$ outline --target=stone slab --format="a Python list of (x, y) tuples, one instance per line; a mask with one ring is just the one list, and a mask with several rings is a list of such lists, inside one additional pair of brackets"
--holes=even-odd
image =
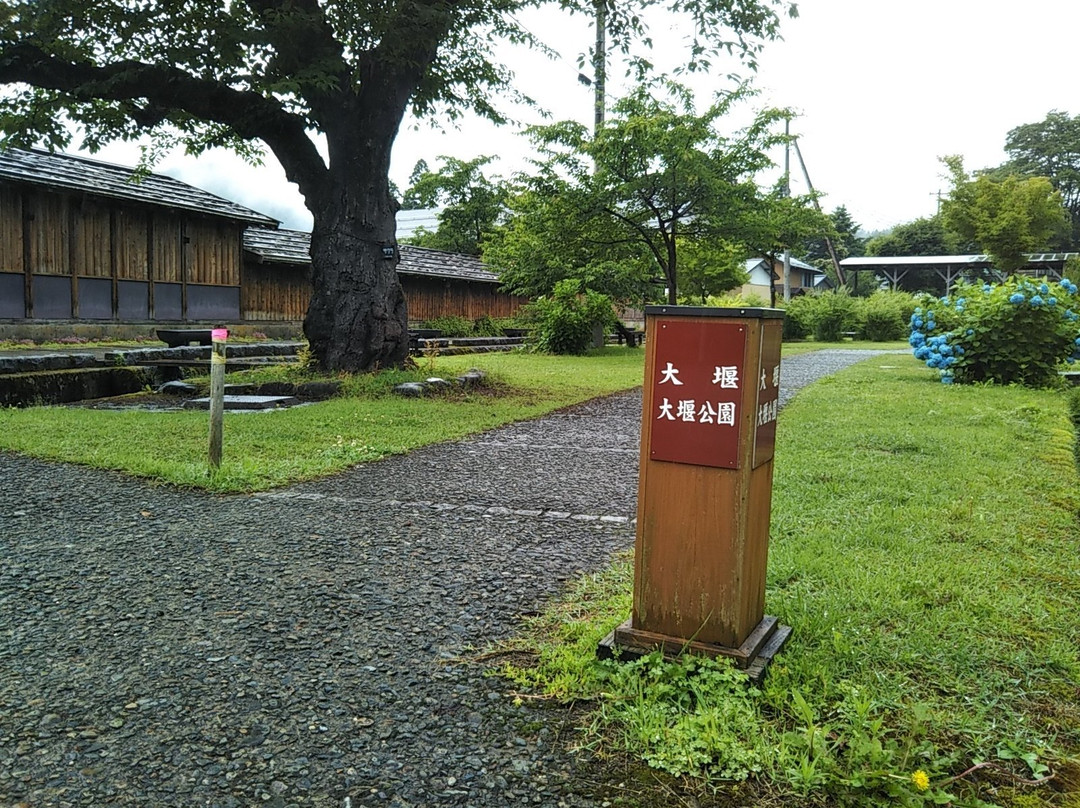
[[(224, 395), (223, 400), (223, 406), (225, 410), (263, 410), (290, 407), (299, 404), (300, 400), (293, 396), (228, 395)], [(210, 406), (210, 401), (209, 397), (188, 400), (184, 405), (184, 409), (197, 409), (208, 410)]]

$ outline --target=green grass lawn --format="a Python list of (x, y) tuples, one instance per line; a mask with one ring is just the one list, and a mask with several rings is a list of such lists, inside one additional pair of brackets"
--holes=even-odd
[[(532, 623), (513, 647), (530, 650), (530, 661), (503, 669), (525, 692), (593, 703), (579, 742), (600, 754), (643, 760), (677, 778), (668, 787), (713, 805), (917, 805), (947, 802), (958, 805), (1080, 806), (1080, 545), (1077, 521), (1080, 496), (1064, 393), (1010, 388), (945, 386), (911, 357), (891, 356), (862, 363), (803, 391), (779, 416), (766, 611), (795, 629), (761, 689), (747, 687), (722, 664), (596, 663), (595, 643), (629, 613), (632, 575), (629, 558), (576, 584), (570, 595)], [(1042, 785), (1025, 784), (1054, 774)]]
[[(1080, 806), (1080, 543), (1076, 532), (1080, 493), (1064, 393), (1017, 388), (945, 386), (909, 355), (870, 360), (805, 389), (779, 415), (766, 610), (795, 630), (761, 688), (751, 688), (725, 666), (698, 662), (605, 665), (594, 662), (596, 642), (630, 611), (631, 572), (627, 559), (576, 583), (567, 597), (526, 628), (517, 644), (532, 661), (503, 669), (524, 695), (583, 700), (589, 706), (579, 742), (599, 754), (649, 763), (686, 805), (925, 805)], [(207, 413), (112, 412), (62, 407), (0, 410), (0, 448), (109, 468), (211, 490), (254, 490), (328, 474), (355, 463), (479, 431), (641, 383), (642, 351), (611, 348), (585, 358), (558, 358), (514, 353), (422, 359), (414, 376), (451, 375), (477, 365), (496, 381), (495, 391), (444, 399), (403, 399), (386, 394), (387, 385), (407, 375), (345, 378), (346, 395), (329, 402), (270, 414), (226, 416), (224, 467), (213, 477), (206, 474)], [(651, 773), (632, 783), (656, 783)]]
[[(643, 351), (612, 347), (585, 357), (554, 357), (517, 353), (497, 353), (456, 357), (421, 358), (418, 371), (344, 378), (344, 396), (303, 407), (257, 414), (226, 413), (222, 467), (212, 475), (207, 468), (209, 420), (206, 412), (109, 411), (64, 406), (0, 409), (0, 448), (35, 456), (118, 470), (155, 480), (223, 492), (261, 490), (294, 481), (325, 476), (353, 465), (540, 415), (594, 397), (640, 385), (643, 371)], [(486, 371), (494, 385), (493, 390), (439, 398), (408, 399), (388, 393), (393, 382), (436, 375), (454, 376), (473, 366)], [(251, 374), (252, 379), (295, 373), (278, 369)], [(244, 374), (231, 374), (229, 381), (245, 381)]]

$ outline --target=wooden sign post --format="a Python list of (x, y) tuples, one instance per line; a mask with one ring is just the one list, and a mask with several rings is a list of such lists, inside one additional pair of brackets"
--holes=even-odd
[(783, 312), (775, 309), (728, 309), (649, 305), (646, 310), (646, 371), (644, 384), (633, 605), (632, 616), (601, 644), (602, 653), (615, 647), (637, 655), (658, 648), (671, 655), (684, 651), (730, 657), (756, 679), (790, 634), (790, 629), (764, 613), (764, 602), (779, 384)]
[(211, 377), (209, 410), (210, 419), (209, 463), (213, 470), (220, 468), (222, 456), (224, 396), (224, 381), (226, 366), (226, 351), (227, 329), (215, 327), (212, 331), (210, 378)]

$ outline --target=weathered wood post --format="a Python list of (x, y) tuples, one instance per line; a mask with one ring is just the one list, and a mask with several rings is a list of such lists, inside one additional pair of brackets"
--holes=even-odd
[(776, 309), (738, 309), (648, 305), (646, 312), (646, 347), (633, 602), (632, 616), (600, 645), (603, 654), (615, 647), (635, 655), (659, 648), (671, 656), (684, 651), (731, 658), (754, 678), (763, 676), (764, 667), (790, 634), (790, 629), (764, 613), (764, 601), (779, 382), (783, 312)]
[(209, 462), (212, 469), (216, 470), (221, 466), (223, 437), (224, 381), (226, 365), (226, 354), (227, 328), (212, 329), (211, 362), (210, 375), (211, 379), (210, 390), (210, 419)]

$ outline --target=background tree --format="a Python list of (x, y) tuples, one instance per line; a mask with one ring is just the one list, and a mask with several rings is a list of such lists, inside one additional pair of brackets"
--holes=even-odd
[[(956, 234), (947, 229), (942, 217), (938, 216), (916, 219), (910, 222), (897, 225), (889, 232), (867, 239), (865, 246), (865, 255), (884, 257), (923, 257), (962, 254), (979, 251), (971, 242), (962, 244)], [(941, 286), (941, 280), (934, 270), (929, 268), (910, 268), (898, 282), (897, 288), (909, 292), (929, 292), (938, 294)], [(867, 284), (864, 289), (873, 289), (876, 284)]]
[[(838, 258), (842, 260), (847, 257), (864, 255), (865, 240), (859, 236), (860, 225), (854, 221), (844, 205), (839, 205), (828, 216), (831, 226), (831, 239)], [(832, 262), (825, 239), (826, 233), (815, 233), (803, 241), (799, 250), (802, 260), (827, 271), (832, 271)]]
[[(833, 236), (831, 220), (813, 206), (813, 199), (808, 196), (791, 197), (784, 188), (776, 188), (771, 194), (761, 195), (740, 223), (740, 240), (746, 246), (747, 257), (766, 257), (772, 265), (782, 263), (784, 252), (796, 250), (797, 246), (816, 234)], [(770, 305), (776, 306), (778, 298), (777, 279), (770, 272)], [(783, 291), (783, 278), (778, 284)]]
[(963, 251), (955, 234), (948, 231), (941, 217), (936, 216), (928, 218), (919, 218), (909, 222), (897, 225), (890, 232), (870, 238), (865, 245), (865, 253), (870, 256), (936, 256), (956, 254)]
[[(694, 243), (702, 249), (722, 250), (730, 242), (741, 243), (744, 220), (761, 200), (754, 176), (772, 163), (765, 152), (782, 139), (773, 127), (785, 114), (771, 109), (758, 115), (749, 127), (728, 137), (719, 133), (717, 124), (748, 92), (744, 87), (722, 96), (701, 115), (694, 113), (691, 96), (682, 88), (668, 83), (663, 89), (643, 85), (614, 105), (612, 114), (594, 137), (586, 127), (571, 121), (531, 129), (538, 153), (533, 201), (545, 206), (544, 195), (555, 195), (563, 206), (561, 224), (565, 239), (590, 246), (583, 267), (615, 257), (634, 266), (633, 276), (640, 281), (659, 274), (667, 288), (668, 302), (677, 302), (679, 245)], [(521, 235), (535, 227), (529, 224), (521, 226)]]
[(482, 242), (492, 231), (505, 205), (507, 193), (506, 185), (498, 177), (488, 178), (481, 170), (492, 161), (493, 157), (483, 156), (467, 161), (445, 156), (439, 158), (443, 165), (438, 171), (431, 171), (424, 160), (418, 161), (410, 177), (411, 187), (403, 194), (402, 209), (420, 209), (441, 207), (438, 217), (438, 228), (433, 232), (419, 230), (408, 242), (414, 245), (453, 252), (480, 255)]
[(1053, 110), (1040, 122), (1021, 125), (1009, 131), (1006, 137), (1005, 150), (1010, 159), (998, 171), (1032, 177), (1046, 177), (1061, 195), (1064, 206), (1069, 213), (1070, 225), (1068, 237), (1060, 246), (1068, 250), (1080, 250), (1080, 116), (1070, 117), (1067, 113)]
[(678, 284), (681, 302), (705, 305), (709, 296), (722, 294), (738, 287), (747, 281), (748, 276), (745, 270), (746, 248), (741, 244), (726, 242), (681, 241), (678, 246)]
[[(362, 370), (401, 364), (407, 356), (407, 310), (396, 271), (395, 211), (388, 180), (391, 148), (405, 114), (455, 116), (467, 108), (496, 121), (504, 119), (491, 101), (494, 92), (510, 88), (511, 72), (493, 56), (502, 41), (522, 44), (533, 39), (515, 20), (515, 12), (534, 3), (523, 0), (182, 0), (0, 0), (0, 84), (8, 85), (0, 120), (5, 145), (65, 147), (72, 141), (71, 123), (81, 128), (83, 145), (93, 150), (109, 140), (151, 138), (150, 158), (177, 142), (195, 154), (216, 145), (232, 148), (254, 160), (267, 147), (302, 194), (314, 220), (311, 242), (313, 289), (304, 327), (314, 358), (327, 369)], [(671, 0), (639, 0), (607, 9), (609, 42), (625, 51), (633, 41), (647, 40), (642, 9), (654, 5), (684, 10), (692, 28), (691, 61), (704, 65), (719, 50), (732, 50), (751, 62), (763, 43), (777, 36), (780, 10), (795, 11), (782, 0), (710, 0), (689, 4)], [(567, 0), (559, 6), (592, 15), (594, 0)], [(324, 137), (326, 160), (316, 144)]]
[(985, 173), (972, 179), (964, 169), (961, 156), (951, 156), (942, 159), (949, 171), (952, 184), (949, 196), (942, 202), (942, 214), (944, 225), (961, 239), (973, 241), (992, 258), (996, 268), (1006, 273), (1014, 272), (1026, 263), (1025, 253), (1045, 250), (1051, 238), (1062, 233), (1067, 228), (1067, 214), (1063, 206), (1061, 194), (1054, 190), (1049, 180), (1044, 177), (1023, 177), (1011, 175), (996, 179)]
[(587, 189), (574, 186), (550, 167), (540, 166), (534, 174), (518, 176), (516, 190), (508, 196), (506, 221), (499, 225), (485, 241), (483, 246), (485, 261), (498, 270), (504, 289), (512, 293), (534, 298), (551, 293), (560, 281), (574, 279), (579, 281), (579, 288), (602, 293), (623, 304), (638, 304), (651, 299), (662, 285), (655, 285), (656, 267), (637, 246), (624, 240), (613, 241), (604, 221), (596, 215), (582, 215), (595, 210)]

